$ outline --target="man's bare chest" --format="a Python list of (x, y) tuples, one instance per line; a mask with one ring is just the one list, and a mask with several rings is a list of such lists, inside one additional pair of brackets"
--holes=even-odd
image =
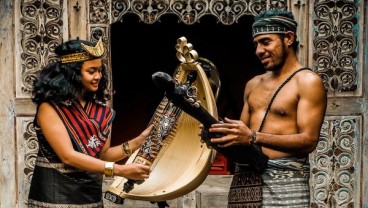
[[(287, 87), (283, 88), (285, 89), (281, 89), (275, 96), (275, 91), (273, 90), (256, 89), (250, 94), (248, 98), (249, 110), (251, 114), (265, 114), (266, 110), (269, 113), (267, 114), (276, 116), (283, 117), (293, 116), (297, 109), (299, 97), (296, 91)], [(270, 105), (271, 101), (273, 103)]]

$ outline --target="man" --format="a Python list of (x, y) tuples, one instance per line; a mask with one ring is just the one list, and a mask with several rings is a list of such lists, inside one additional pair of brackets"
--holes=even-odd
[[(310, 200), (309, 185), (309, 170), (308, 155), (316, 148), (326, 109), (327, 98), (323, 82), (317, 74), (303, 66), (298, 60), (296, 54), (297, 45), (296, 34), (297, 25), (292, 14), (285, 10), (270, 10), (256, 15), (252, 30), (256, 53), (267, 72), (255, 77), (246, 84), (244, 94), (244, 105), (240, 120), (233, 120), (225, 118), (224, 122), (212, 125), (208, 131), (225, 133), (222, 138), (212, 138), (211, 141), (225, 148), (234, 145), (246, 145), (257, 144), (270, 159), (261, 179), (262, 188), (261, 193), (257, 193), (256, 189), (250, 189), (246, 183), (254, 179), (252, 174), (241, 175), (246, 171), (242, 171), (246, 164), (236, 164), (236, 169), (230, 189), (228, 207), (309, 207)], [(261, 200), (257, 200), (255, 196), (260, 196)]]

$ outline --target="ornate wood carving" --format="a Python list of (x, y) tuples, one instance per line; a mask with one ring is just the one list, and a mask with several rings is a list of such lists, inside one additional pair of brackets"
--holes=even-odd
[(62, 42), (62, 0), (58, 1), (52, 0), (22, 0), (20, 5), (21, 17), (20, 21), (21, 25), (21, 45), (22, 49), (21, 58), (22, 73), (21, 77), (23, 86), (21, 88), (22, 92), (29, 93), (36, 73), (43, 67), (49, 63), (57, 60), (54, 54), (54, 48)]
[(353, 92), (357, 90), (359, 73), (357, 68), (358, 56), (358, 35), (360, 31), (358, 20), (358, 9), (355, 1), (351, 0), (334, 0), (332, 1), (317, 1), (314, 6), (314, 14), (313, 29), (314, 33), (313, 38), (313, 68), (323, 77), (326, 87), (330, 93), (349, 92)]
[(310, 155), (311, 167), (311, 178), (310, 182), (312, 190), (312, 207), (329, 207), (333, 208), (338, 207), (358, 207), (354, 202), (354, 198), (357, 193), (360, 175), (359, 168), (361, 162), (360, 157), (360, 147), (362, 146), (361, 135), (361, 117), (331, 117), (324, 120), (319, 143), (315, 151)]
[(22, 164), (23, 175), (20, 174), (20, 181), (22, 181), (19, 188), (21, 196), (22, 202), (26, 205), (28, 197), (29, 190), (37, 155), (38, 149), (39, 147), (38, 142), (33, 124), (33, 119), (28, 117), (18, 117), (17, 120), (17, 128), (18, 132), (23, 132), (23, 134), (19, 136), (18, 141), (19, 145), (18, 146), (18, 153), (19, 153), (18, 157), (22, 159), (23, 163), (19, 163)]
[(109, 24), (110, 22), (109, 11), (110, 5), (109, 1), (105, 0), (90, 0), (89, 9), (90, 12), (89, 15), (90, 24)]
[(124, 14), (129, 13), (133, 13), (138, 15), (141, 21), (148, 24), (152, 24), (158, 21), (163, 14), (174, 14), (179, 17), (179, 21), (189, 25), (200, 21), (200, 18), (205, 15), (213, 15), (223, 24), (227, 25), (236, 23), (239, 18), (244, 15), (253, 15), (265, 10), (275, 8), (282, 8), (287, 9), (287, 0), (248, 0), (244, 1), (236, 0), (179, 0), (130, 0), (132, 1), (124, 0), (112, 0), (112, 15), (113, 21), (123, 21)]

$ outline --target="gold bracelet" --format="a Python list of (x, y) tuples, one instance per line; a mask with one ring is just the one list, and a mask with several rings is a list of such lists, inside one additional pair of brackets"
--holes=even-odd
[(107, 177), (112, 177), (114, 176), (113, 171), (115, 162), (105, 162), (104, 167), (104, 175)]
[(251, 145), (255, 143), (256, 139), (256, 132), (254, 130), (250, 130), (252, 131), (251, 138), (250, 142), (249, 140), (249, 145)]
[(129, 156), (133, 153), (131, 148), (130, 147), (128, 141), (121, 144), (121, 146), (122, 150), (124, 154)]

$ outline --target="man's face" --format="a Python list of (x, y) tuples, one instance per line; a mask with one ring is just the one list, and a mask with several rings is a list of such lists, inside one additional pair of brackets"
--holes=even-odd
[(285, 44), (281, 38), (280, 35), (274, 34), (264, 34), (260, 35), (257, 35), (254, 39), (255, 49), (256, 49), (255, 53), (261, 61), (261, 62), (266, 70), (271, 71), (275, 71), (281, 68), (285, 61), (287, 52)]
[(102, 77), (102, 63), (101, 59), (95, 59), (93, 60), (85, 61), (82, 66), (81, 73), (82, 85), (84, 89), (85, 90), (91, 92), (96, 92), (98, 89), (99, 83)]

